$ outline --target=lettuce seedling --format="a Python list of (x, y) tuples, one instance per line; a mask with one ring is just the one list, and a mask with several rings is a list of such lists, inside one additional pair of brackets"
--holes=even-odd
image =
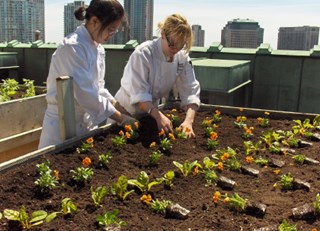
[(173, 203), (169, 200), (163, 200), (161, 201), (157, 199), (152, 201), (150, 206), (152, 211), (157, 212), (155, 213), (163, 214), (163, 216), (166, 212), (166, 208), (171, 204)]
[(197, 160), (194, 161), (190, 163), (187, 159), (183, 164), (180, 163), (176, 161), (173, 161), (173, 163), (180, 171), (183, 175), (183, 176), (187, 177), (194, 168), (198, 166), (198, 167), (202, 168), (201, 164), (198, 163)]
[(77, 211), (77, 207), (72, 201), (70, 198), (64, 198), (61, 202), (61, 210), (57, 212), (54, 212), (47, 216), (46, 218), (46, 222), (50, 222), (54, 219), (55, 219), (58, 214), (62, 214), (64, 216), (71, 214), (73, 214)]
[(149, 181), (149, 177), (145, 171), (141, 171), (139, 174), (137, 179), (132, 179), (128, 180), (128, 184), (135, 186), (140, 189), (141, 192), (143, 193), (150, 190), (153, 186), (161, 184), (162, 182), (157, 180), (155, 181)]
[(128, 191), (127, 188), (128, 184), (128, 180), (126, 176), (122, 175), (118, 178), (118, 181), (112, 184), (111, 191), (112, 194), (116, 196), (116, 197), (122, 201), (124, 201), (128, 195), (135, 191), (133, 190)]
[(45, 219), (47, 216), (47, 212), (43, 210), (39, 210), (32, 213), (31, 217), (29, 217), (24, 206), (22, 206), (19, 211), (7, 209), (5, 209), (3, 213), (4, 217), (8, 219), (9, 220), (19, 221), (22, 226), (23, 229), (30, 229), (35, 226), (42, 224)]
[[(126, 222), (118, 218), (119, 210), (115, 209), (115, 210), (108, 212), (103, 213), (105, 214), (99, 215), (96, 218), (96, 219), (99, 225), (99, 226), (104, 228), (104, 230), (109, 230), (108, 228), (112, 226), (120, 227), (126, 225)], [(111, 228), (110, 230), (119, 230), (117, 229)]]
[(100, 186), (95, 189), (91, 186), (90, 190), (91, 192), (91, 196), (93, 200), (95, 206), (97, 207), (101, 205), (101, 201), (105, 198), (108, 193), (107, 188), (104, 186)]

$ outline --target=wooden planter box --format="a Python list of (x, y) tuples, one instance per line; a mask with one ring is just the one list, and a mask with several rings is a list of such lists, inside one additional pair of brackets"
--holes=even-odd
[[(106, 130), (110, 128), (110, 124), (109, 124), (91, 131), (85, 135), (75, 137), (68, 139), (64, 142), (58, 145), (52, 145), (42, 149), (38, 150), (34, 149), (30, 152), (15, 158), (13, 155), (9, 158), (8, 155), (6, 162), (0, 163), (0, 172), (6, 169), (36, 158), (44, 154), (56, 153), (66, 149), (67, 148), (75, 145), (85, 138), (99, 134)], [(270, 118), (281, 119), (286, 119), (290, 120), (297, 119), (302, 119), (314, 117), (318, 114), (304, 113), (299, 113), (282, 111), (278, 111), (268, 110), (270, 113)], [(226, 106), (216, 105), (202, 104), (199, 110), (212, 110), (219, 109), (223, 114), (227, 114), (236, 116), (239, 115), (239, 107)], [(37, 145), (37, 143), (41, 128), (39, 130), (35, 129), (27, 135), (26, 141), (20, 138), (21, 147), (23, 147), (22, 145), (27, 143), (29, 145)], [(258, 116), (263, 114), (266, 110), (264, 109), (244, 108), (242, 115), (249, 116)], [(18, 135), (23, 135), (22, 133)], [(162, 105), (160, 108), (164, 106)], [(42, 107), (45, 108), (45, 106)]]
[(32, 97), (17, 99), (2, 103), (0, 103), (0, 118), (1, 122), (0, 131), (0, 163), (7, 161), (33, 151), (37, 149), (42, 126), (43, 119), (46, 108), (46, 103), (44, 91), (45, 87), (36, 87), (36, 92), (42, 93)]

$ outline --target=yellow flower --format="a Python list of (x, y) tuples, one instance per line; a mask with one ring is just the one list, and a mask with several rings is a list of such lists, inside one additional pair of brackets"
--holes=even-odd
[(54, 170), (53, 172), (54, 176), (55, 179), (59, 181), (60, 180), (59, 171), (58, 170)]
[(121, 129), (119, 133), (120, 136), (124, 136), (124, 133)]
[(161, 130), (158, 134), (159, 137), (163, 136), (165, 134), (164, 129), (161, 129)]
[(156, 146), (156, 142), (152, 142), (149, 147), (152, 148)]
[(172, 109), (173, 114), (174, 113), (178, 111), (176, 109)]
[(253, 162), (254, 158), (251, 156), (247, 156), (245, 161), (250, 164), (251, 163)]
[(174, 134), (170, 133), (169, 132), (169, 137), (171, 140), (175, 140), (175, 138)]
[(88, 144), (92, 144), (94, 141), (93, 137), (89, 137), (86, 141)]
[(84, 167), (88, 167), (91, 163), (91, 159), (88, 157), (87, 157), (83, 159), (82, 162), (82, 163)]
[(126, 132), (130, 132), (132, 129), (131, 125), (125, 125), (125, 130)]
[(136, 129), (139, 129), (139, 122), (134, 122), (134, 127), (135, 125)]
[(271, 115), (270, 114), (270, 113), (266, 111), (266, 112), (263, 113), (267, 116)]
[(220, 159), (223, 161), (225, 161), (230, 157), (229, 152), (228, 154), (227, 152), (223, 154)]
[(211, 132), (210, 135), (210, 139), (213, 140), (217, 140), (218, 136), (219, 135), (215, 132)]
[(218, 169), (222, 171), (224, 168), (224, 167), (222, 162), (218, 162), (217, 167)]
[(214, 203), (218, 203), (221, 196), (221, 193), (218, 191), (216, 191), (213, 196), (213, 201)]
[(227, 196), (224, 200), (224, 203), (226, 203), (230, 202), (230, 198), (228, 197)]
[(277, 175), (282, 171), (279, 169), (275, 169), (273, 172)]
[(148, 205), (152, 202), (152, 198), (150, 194), (145, 195), (144, 193), (144, 195), (140, 197), (140, 201)]
[(216, 115), (221, 115), (221, 112), (218, 110), (215, 111)]
[(244, 108), (241, 108), (239, 109), (241, 113), (242, 112), (244, 111)]
[(128, 132), (126, 132), (125, 135), (127, 139), (130, 139), (131, 138), (131, 134)]

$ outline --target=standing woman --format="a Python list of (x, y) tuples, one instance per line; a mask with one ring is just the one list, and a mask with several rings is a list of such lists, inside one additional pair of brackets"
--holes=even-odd
[(157, 108), (160, 99), (168, 96), (170, 91), (176, 86), (181, 100), (181, 105), (186, 111), (186, 118), (180, 126), (189, 138), (195, 136), (192, 125), (194, 121), (196, 111), (200, 104), (200, 86), (198, 81), (196, 80), (192, 64), (188, 53), (192, 45), (192, 30), (186, 18), (178, 14), (172, 14), (166, 18), (163, 23), (159, 23), (158, 28), (162, 36), (152, 41), (147, 41), (139, 45), (132, 54), (124, 70), (123, 76), (121, 80), (121, 86), (115, 97), (120, 103), (130, 114), (145, 114), (147, 113), (155, 119), (159, 130), (163, 128), (165, 132), (172, 132), (173, 129), (171, 121), (161, 112)]
[(136, 120), (129, 116), (126, 111), (114, 98), (104, 86), (105, 68), (105, 51), (101, 44), (107, 41), (114, 35), (125, 20), (125, 13), (121, 4), (116, 0), (92, 0), (88, 8), (81, 7), (75, 11), (75, 17), (79, 20), (86, 22), (78, 27), (75, 32), (65, 37), (63, 41), (52, 56), (47, 82), (47, 93), (46, 97), (47, 103), (47, 109), (45, 113), (40, 141), (38, 149), (50, 145), (55, 145), (62, 142), (60, 136), (58, 111), (56, 78), (62, 76), (69, 76), (73, 77), (74, 87), (74, 96), (76, 120), (76, 134), (81, 135), (95, 128), (102, 122), (110, 117), (122, 125), (127, 124), (131, 124)]

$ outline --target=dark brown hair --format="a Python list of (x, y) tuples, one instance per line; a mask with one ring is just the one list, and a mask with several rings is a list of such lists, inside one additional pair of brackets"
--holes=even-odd
[(102, 25), (100, 29), (100, 32), (104, 30), (107, 27), (113, 22), (120, 20), (122, 20), (123, 25), (124, 24), (126, 23), (126, 18), (124, 9), (122, 5), (116, 0), (92, 0), (87, 8), (83, 6), (79, 7), (74, 13), (75, 16), (77, 20), (83, 21), (85, 18), (88, 22), (92, 16), (96, 16), (101, 23)]

